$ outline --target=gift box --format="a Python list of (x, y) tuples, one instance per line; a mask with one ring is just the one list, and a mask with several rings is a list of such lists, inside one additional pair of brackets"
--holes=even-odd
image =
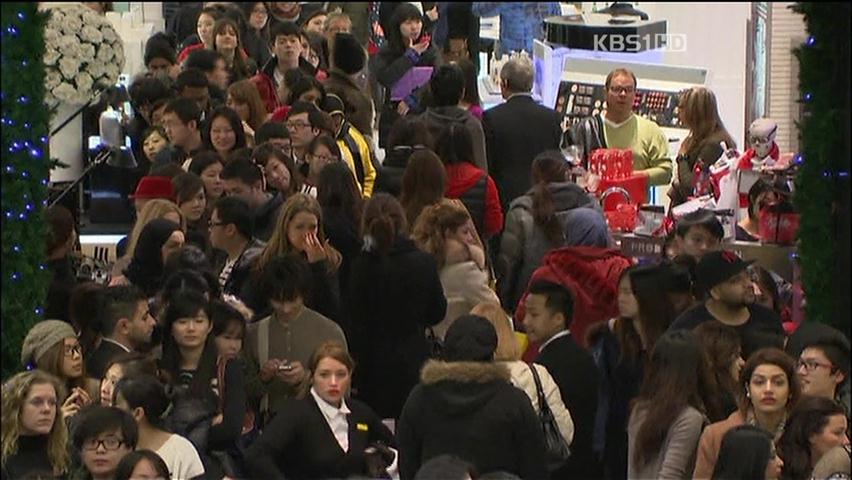
[(604, 192), (612, 187), (620, 187), (627, 191), (630, 197), (629, 199), (625, 199), (620, 195), (612, 195), (605, 198), (602, 204), (604, 211), (615, 210), (618, 205), (625, 202), (639, 205), (647, 202), (648, 186), (648, 177), (643, 174), (632, 174), (619, 179), (601, 179), (597, 191)]
[(633, 175), (633, 152), (629, 149), (597, 149), (592, 152), (589, 162), (589, 171), (605, 180), (612, 180), (628, 178)]
[(792, 207), (787, 203), (782, 203), (778, 204), (774, 204), (764, 207), (759, 213), (759, 234), (762, 242), (775, 244), (788, 245), (795, 243), (800, 221), (800, 215), (792, 211)]
[(638, 206), (635, 204), (628, 204), (622, 203), (617, 206), (615, 210), (609, 211), (605, 211), (604, 213), (608, 227), (613, 232), (619, 231), (624, 232), (632, 232), (636, 227), (638, 212)]

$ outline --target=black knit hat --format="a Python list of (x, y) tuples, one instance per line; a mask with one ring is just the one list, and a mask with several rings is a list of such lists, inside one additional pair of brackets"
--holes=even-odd
[(366, 60), (365, 51), (356, 38), (352, 34), (346, 33), (337, 33), (334, 38), (332, 52), (332, 65), (350, 76), (362, 71), (365, 66)]
[(706, 253), (700, 260), (696, 268), (696, 281), (698, 285), (704, 292), (708, 292), (714, 287), (738, 274), (747, 268), (754, 260), (744, 261), (735, 253), (731, 251), (722, 250)]
[(448, 362), (465, 361), (491, 361), (498, 344), (498, 339), (496, 331), (490, 321), (483, 317), (475, 315), (464, 315), (455, 320), (449, 328), (445, 335), (443, 353), (443, 359)]

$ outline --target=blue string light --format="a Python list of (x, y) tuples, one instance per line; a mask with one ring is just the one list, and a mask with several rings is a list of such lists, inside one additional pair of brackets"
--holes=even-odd
[(26, 20), (25, 19), (25, 14), (22, 12), (18, 12), (17, 14), (17, 18), (22, 21)]
[(21, 279), (19, 278), (21, 277), (20, 273), (16, 272), (11, 275), (11, 280), (16, 282)]
[(810, 93), (805, 93), (804, 98), (804, 99), (806, 102), (810, 102), (812, 98), (812, 94)]
[(809, 36), (806, 43), (808, 46), (812, 46), (814, 45), (816, 41), (815, 37), (811, 36)]
[(43, 315), (43, 309), (41, 308), (35, 308), (35, 310), (34, 310), (36, 315), (39, 316)]
[(21, 249), (20, 245), (14, 245), (12, 249), (13, 249), (14, 252), (18, 253), (22, 250)]

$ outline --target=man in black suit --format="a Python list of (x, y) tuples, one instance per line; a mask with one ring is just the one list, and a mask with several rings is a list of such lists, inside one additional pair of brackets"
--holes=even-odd
[(115, 286), (107, 288), (104, 297), (104, 303), (99, 314), (103, 338), (98, 346), (86, 359), (86, 368), (88, 376), (98, 379), (103, 379), (107, 366), (115, 356), (125, 352), (129, 352), (137, 350), (149, 343), (156, 321), (149, 313), (147, 299), (143, 292), (134, 286)]
[(496, 183), (505, 213), (511, 201), (527, 192), (531, 187), (531, 167), (533, 159), (540, 153), (547, 150), (559, 148), (561, 136), (560, 117), (556, 111), (538, 104), (532, 99), (531, 92), (533, 84), (533, 66), (529, 60), (522, 58), (515, 58), (508, 61), (501, 70), (501, 93), (506, 102), (484, 112), (483, 122), (488, 160), (488, 171)]
[(573, 299), (570, 291), (559, 284), (538, 280), (531, 285), (525, 304), (526, 309), (524, 324), (530, 342), (543, 342), (535, 363), (545, 366), (557, 384), (565, 404), (574, 420), (575, 429), (574, 438), (571, 447), (572, 455), (566, 464), (553, 474), (553, 478), (602, 478), (601, 466), (592, 449), (592, 440), (597, 404), (599, 374), (592, 355), (586, 351), (572, 338), (569, 328), (573, 315)]

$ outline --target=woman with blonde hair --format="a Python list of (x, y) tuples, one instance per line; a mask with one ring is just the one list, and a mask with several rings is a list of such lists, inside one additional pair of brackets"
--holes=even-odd
[[(173, 201), (162, 199), (154, 199), (147, 202), (140, 212), (138, 217), (130, 233), (124, 240), (126, 247), (123, 252), (113, 265), (112, 272), (112, 277), (114, 278), (122, 276), (122, 272), (128, 267), (133, 256), (140, 235), (145, 226), (151, 221), (158, 218), (164, 218), (172, 221), (180, 225), (182, 230), (186, 231), (186, 220), (179, 207)], [(117, 250), (121, 249), (122, 242), (118, 243)]]
[(512, 327), (511, 319), (498, 303), (490, 302), (481, 302), (470, 311), (470, 315), (477, 315), (487, 319), (494, 327), (497, 333), (498, 342), (494, 355), (494, 361), (503, 363), (509, 369), (512, 385), (524, 391), (529, 398), (535, 412), (539, 414), (539, 401), (535, 379), (531, 369), (535, 368), (539, 378), (546, 402), (554, 416), (560, 432), (567, 445), (571, 445), (574, 434), (574, 424), (570, 413), (565, 405), (559, 389), (551, 375), (544, 366), (521, 361), (522, 350), (517, 337)]
[(243, 127), (250, 142), (253, 145), (254, 132), (265, 122), (268, 115), (265, 106), (255, 85), (251, 80), (246, 79), (232, 83), (227, 90), (227, 99), (226, 106), (236, 111), (243, 123)]
[(30, 475), (41, 475), (47, 477), (60, 476), (66, 473), (69, 467), (68, 440), (68, 431), (59, 411), (60, 399), (65, 397), (64, 388), (58, 378), (40, 370), (32, 370), (18, 373), (2, 385), (2, 411), (0, 415), (2, 422), (2, 473), (1, 478), (20, 478)]
[(418, 217), (412, 233), (412, 238), (417, 246), (434, 257), (439, 267), (441, 282), (448, 305), (444, 320), (433, 328), (435, 335), (442, 338), (452, 322), (460, 316), (468, 314), (473, 306), (484, 301), (500, 303), (496, 293), (489, 288), (490, 279), (486, 264), (486, 258), (482, 244), (472, 220), (466, 208), (458, 201), (445, 200), (435, 205), (426, 207)]
[[(342, 255), (327, 241), (322, 222), (322, 210), (317, 200), (310, 195), (298, 193), (288, 198), (281, 208), (277, 225), (264, 250), (258, 257), (253, 268), (256, 279), (260, 279), (265, 268), (274, 258), (295, 252), (305, 258), (311, 267), (313, 278), (311, 295), (305, 305), (339, 324), (341, 317), (339, 310), (340, 295), (337, 274), (342, 262)], [(259, 319), (269, 315), (271, 311), (267, 300), (262, 292), (266, 289), (257, 282), (247, 282), (248, 291), (242, 296), (247, 306), (255, 312), (255, 318)], [(347, 331), (348, 326), (341, 325), (342, 330)]]
[[(697, 85), (681, 93), (678, 109), (678, 117), (683, 126), (689, 129), (689, 133), (681, 145), (677, 158), (677, 175), (668, 194), (672, 201), (672, 206), (684, 203), (693, 192), (694, 169), (696, 164), (700, 162), (702, 170), (707, 170), (728, 149), (736, 149), (736, 143), (726, 129), (719, 115), (716, 98), (711, 90)], [(719, 144), (724, 142), (724, 148)]]

